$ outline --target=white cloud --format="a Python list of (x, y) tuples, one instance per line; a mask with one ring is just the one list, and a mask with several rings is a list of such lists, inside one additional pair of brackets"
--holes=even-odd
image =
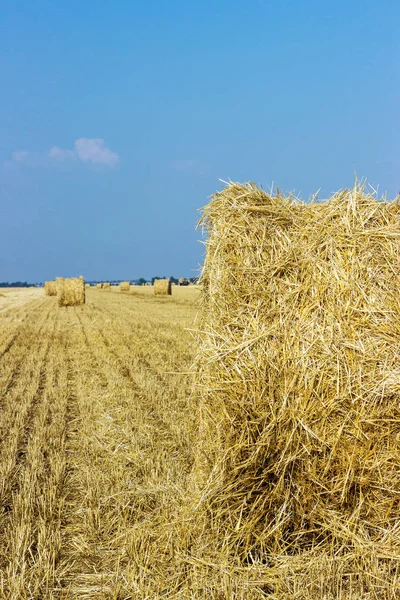
[(111, 166), (115, 165), (118, 161), (119, 158), (117, 154), (113, 152), (107, 147), (106, 147), (103, 139), (95, 139), (81, 138), (75, 141), (75, 150), (80, 160), (84, 162), (91, 162), (95, 164), (105, 164)]
[(79, 161), (83, 163), (101, 164), (108, 166), (115, 166), (119, 160), (119, 156), (105, 145), (104, 139), (98, 138), (80, 138), (75, 141), (73, 149), (65, 149), (54, 145), (49, 151), (44, 153), (19, 150), (12, 153), (12, 159), (5, 162), (4, 166), (8, 168), (12, 165), (20, 164), (32, 166), (41, 166), (58, 163), (64, 163), (74, 161)]
[(76, 154), (75, 154), (74, 150), (63, 149), (58, 147), (59, 146), (55, 146), (50, 149), (49, 154), (50, 158), (52, 158), (58, 160), (63, 161), (76, 158)]
[(29, 152), (25, 151), (16, 151), (12, 153), (12, 159), (14, 162), (21, 163), (25, 163), (29, 162), (30, 154)]

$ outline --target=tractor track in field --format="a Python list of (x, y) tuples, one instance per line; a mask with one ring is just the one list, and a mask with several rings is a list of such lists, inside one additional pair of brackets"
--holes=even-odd
[(152, 575), (165, 560), (155, 550), (161, 520), (168, 525), (178, 505), (188, 461), (187, 442), (180, 410), (185, 408), (185, 391), (180, 386), (181, 379), (172, 378), (162, 370), (172, 370), (187, 360), (180, 322), (168, 324), (168, 310), (174, 315), (181, 310), (173, 306), (164, 309), (147, 297), (136, 307), (125, 297), (93, 293), (85, 306), (59, 309), (53, 299), (43, 298), (11, 308), (0, 315), (0, 336), (4, 341), (0, 353), (0, 598), (6, 600), (122, 600), (159, 597), (153, 594)]
[[(113, 358), (120, 374), (127, 382), (129, 386), (138, 398), (145, 396), (144, 391), (135, 380), (130, 368), (123, 362), (117, 352), (113, 348), (109, 342), (104, 332), (100, 327), (97, 331), (100, 337), (101, 341), (109, 356)], [(104, 387), (108, 387), (108, 381), (104, 367), (93, 349), (93, 344), (91, 344), (87, 335), (85, 327), (79, 315), (77, 313), (77, 317), (80, 324), (80, 328), (87, 348), (93, 361), (98, 368), (97, 374), (101, 376)]]
[[(125, 363), (123, 359), (114, 348), (115, 345), (110, 343), (104, 332), (104, 325), (103, 328), (99, 328), (98, 332), (102, 338), (104, 344), (120, 365), (124, 376), (129, 377), (136, 386), (139, 385), (135, 381), (130, 369)], [(143, 368), (151, 373), (153, 379), (156, 379), (161, 388), (164, 389), (168, 384), (168, 378), (164, 375), (156, 371), (150, 361), (143, 356), (142, 352), (140, 352), (134, 355), (137, 361)], [(102, 314), (103, 320), (106, 319), (109, 313), (98, 307), (98, 311)], [(119, 329), (119, 322), (116, 326), (121, 336), (127, 336)], [(153, 338), (155, 344), (157, 342), (156, 338)], [(120, 313), (116, 313), (116, 317), (120, 315)], [(134, 346), (138, 347), (137, 342)]]
[[(17, 329), (10, 337), (5, 346), (0, 353), (0, 360), (7, 355), (21, 336), (22, 332), (24, 331), (23, 326), (26, 321), (32, 316), (32, 313), (24, 311), (24, 316), (19, 322)], [(38, 304), (33, 309), (36, 313), (36, 309), (40, 309), (43, 305), (43, 301), (37, 301)]]
[[(0, 397), (0, 410), (4, 411), (7, 402), (10, 398), (10, 393), (15, 388), (19, 381), (22, 374), (22, 369), (26, 358), (29, 354), (30, 348), (28, 344), (26, 347), (26, 352), (17, 358), (12, 366), (12, 370), (7, 379), (2, 385), (2, 389)], [(38, 329), (34, 332), (32, 332), (32, 339), (38, 338), (42, 333), (50, 317), (50, 312), (47, 312), (43, 321), (39, 325)], [(1, 446), (1, 441), (4, 440), (4, 434), (0, 425), (0, 448)]]
[[(18, 437), (15, 446), (15, 452), (12, 467), (10, 463), (9, 482), (4, 482), (0, 504), (8, 506), (8, 512), (12, 511), (13, 497), (19, 492), (19, 474), (26, 465), (26, 459), (27, 449), (32, 436), (35, 417), (43, 400), (43, 393), (45, 388), (47, 360), (51, 344), (51, 339), (47, 339), (44, 352), (41, 358), (36, 387), (35, 391), (28, 405), (18, 414), (21, 422)], [(50, 314), (49, 312), (39, 331), (43, 329), (49, 318)], [(2, 440), (6, 439), (3, 434)], [(56, 328), (54, 323), (53, 331)]]
[[(92, 445), (96, 443), (96, 436), (94, 432), (87, 432), (86, 425), (88, 418), (86, 400), (80, 389), (85, 377), (80, 369), (80, 359), (85, 360), (85, 371), (96, 372), (96, 380), (90, 384), (101, 389), (108, 388), (110, 384), (104, 369), (89, 340), (82, 317), (78, 310), (74, 309), (69, 315), (74, 318), (73, 326), (77, 325), (74, 335), (74, 344), (68, 348), (66, 353), (68, 388), (69, 392), (67, 416), (68, 426), (66, 438), (67, 467), (66, 482), (67, 491), (62, 526), (62, 555), (60, 563), (68, 563), (68, 570), (62, 568), (62, 574), (59, 579), (59, 588), (60, 598), (79, 600), (102, 600), (112, 596), (104, 595), (107, 590), (112, 594), (111, 580), (115, 577), (115, 573), (101, 571), (101, 567), (96, 568), (94, 561), (101, 563), (100, 557), (109, 553), (110, 549), (99, 550), (104, 544), (97, 529), (100, 524), (97, 519), (93, 522), (92, 510), (98, 510), (95, 500), (91, 496), (93, 492), (87, 486), (88, 469), (90, 471), (90, 459), (86, 453), (96, 452)], [(79, 453), (83, 442), (85, 450), (83, 454)], [(86, 437), (85, 442), (81, 441), (81, 437)], [(97, 460), (96, 454), (92, 457)], [(90, 359), (87, 363), (85, 357)]]
[(78, 320), (81, 333), (84, 340), (85, 345), (90, 355), (93, 364), (97, 369), (97, 375), (101, 378), (101, 382), (104, 388), (108, 387), (108, 380), (104, 371), (104, 367), (99, 360), (98, 356), (96, 355), (90, 342), (83, 322), (78, 312), (76, 314)]
[[(118, 336), (114, 330), (112, 339), (108, 339), (105, 330), (104, 325), (97, 324), (97, 332), (106, 351), (113, 360), (118, 371), (125, 380), (128, 386), (133, 392), (140, 403), (144, 406), (151, 406), (152, 403), (147, 390), (138, 382), (135, 376), (135, 372), (126, 362), (126, 358), (120, 355), (117, 349), (121, 346), (115, 343)], [(137, 366), (144, 369), (149, 375), (158, 388), (158, 396), (164, 395), (169, 388), (170, 382), (168, 376), (158, 373), (152, 364), (139, 351), (135, 353), (135, 358), (137, 362)], [(163, 410), (159, 410), (154, 406), (149, 412), (147, 409), (147, 418), (154, 428), (166, 439), (173, 440), (175, 435), (170, 425), (162, 415)], [(107, 312), (100, 309), (103, 319), (107, 319)], [(135, 343), (134, 347), (138, 348), (138, 344)], [(118, 329), (117, 323), (115, 328)], [(176, 443), (180, 446), (179, 442)]]
[(71, 562), (70, 555), (76, 516), (75, 512), (77, 492), (75, 482), (78, 475), (78, 467), (75, 463), (75, 456), (79, 442), (81, 420), (78, 397), (76, 364), (74, 354), (74, 348), (69, 345), (66, 338), (64, 342), (67, 396), (65, 414), (65, 456), (66, 460), (64, 478), (64, 508), (60, 523), (61, 544), (59, 562), (57, 566), (59, 573), (57, 577), (57, 586), (54, 590), (57, 598), (68, 599), (77, 598), (73, 588), (73, 570), (75, 558), (67, 570), (65, 565)]

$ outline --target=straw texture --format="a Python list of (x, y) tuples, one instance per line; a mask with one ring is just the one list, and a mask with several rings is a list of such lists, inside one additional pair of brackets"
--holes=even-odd
[(157, 295), (170, 295), (172, 294), (172, 290), (171, 281), (168, 279), (159, 279), (154, 281), (154, 294)]
[(66, 279), (62, 278), (57, 278), (56, 282), (57, 288), (57, 292), (58, 306), (62, 307), (71, 306), (75, 306), (85, 304), (85, 284), (84, 280), (81, 276), (80, 278), (70, 278)]
[(202, 549), (208, 544), (244, 565), (257, 566), (272, 585), (267, 589), (286, 598), (330, 598), (355, 596), (393, 598), (400, 573), (400, 292), (400, 203), (380, 201), (358, 184), (352, 189), (339, 192), (326, 202), (306, 204), (279, 195), (272, 197), (251, 183), (231, 185), (213, 196), (200, 221), (209, 235), (202, 279), (204, 316), (198, 335), (200, 350), (196, 365), (200, 414), (199, 441), (192, 478), (194, 496), (194, 530), (202, 523)]
[(56, 281), (46, 281), (44, 285), (44, 289), (45, 295), (52, 296), (56, 296), (57, 294), (57, 292)]

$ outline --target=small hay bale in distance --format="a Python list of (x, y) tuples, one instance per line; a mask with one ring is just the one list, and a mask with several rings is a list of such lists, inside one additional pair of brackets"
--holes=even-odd
[(130, 282), (121, 282), (120, 285), (120, 291), (123, 292), (129, 292), (130, 290)]
[(57, 290), (56, 281), (46, 281), (44, 285), (44, 289), (45, 295), (50, 296), (57, 296)]
[(200, 222), (209, 234), (202, 280), (203, 317), (197, 332), (199, 347), (195, 383), (199, 407), (199, 437), (192, 476), (194, 540), (199, 523), (202, 546), (219, 547), (247, 567), (250, 559), (271, 565), (268, 576), (274, 581), (274, 597), (296, 597), (301, 586), (308, 590), (307, 598), (335, 598), (347, 572), (358, 573), (351, 583), (351, 594), (360, 598), (379, 581), (390, 581), (392, 560), (399, 564), (398, 526), (400, 519), (400, 439), (399, 416), (400, 390), (399, 352), (400, 344), (399, 259), (400, 203), (381, 201), (357, 184), (353, 189), (341, 191), (324, 203), (303, 203), (291, 197), (272, 196), (252, 184), (232, 184), (212, 197)]
[(76, 306), (85, 304), (85, 284), (84, 280), (81, 276), (80, 278), (57, 278), (56, 282), (57, 288), (58, 307)]
[(110, 291), (111, 289), (111, 283), (109, 282), (104, 282), (102, 285), (102, 289)]
[(96, 285), (96, 289), (102, 289), (103, 284), (101, 283), (97, 283)]
[(88, 283), (86, 283), (85, 286), (85, 288), (89, 288), (92, 286)]
[(157, 295), (165, 296), (170, 295), (172, 294), (172, 290), (171, 281), (168, 279), (156, 279), (154, 282), (154, 294)]

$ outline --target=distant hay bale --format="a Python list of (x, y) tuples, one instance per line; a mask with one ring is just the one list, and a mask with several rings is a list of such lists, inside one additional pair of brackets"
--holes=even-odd
[(96, 285), (96, 289), (102, 289), (103, 285), (102, 283), (97, 283)]
[(157, 295), (171, 295), (172, 291), (171, 281), (168, 279), (156, 279), (154, 282), (154, 294)]
[(102, 288), (106, 290), (110, 291), (111, 287), (111, 283), (109, 282), (105, 282), (102, 284)]
[(91, 286), (91, 285), (87, 283), (86, 285), (85, 283), (85, 287), (87, 288), (90, 288)]
[(213, 196), (200, 221), (209, 234), (202, 278), (203, 319), (199, 327), (196, 386), (200, 408), (199, 441), (192, 475), (194, 542), (197, 534), (203, 547), (222, 548), (228, 565), (227, 551), (245, 567), (263, 569), (269, 576), (271, 597), (336, 598), (340, 587), (340, 597), (365, 597), (391, 578), (391, 565), (399, 565), (400, 479), (400, 373), (399, 369), (400, 331), (400, 203), (380, 201), (360, 186), (340, 192), (324, 203), (304, 204), (291, 197), (271, 196), (252, 184), (232, 184)]
[(56, 281), (46, 281), (44, 285), (44, 289), (45, 295), (50, 296), (57, 296), (57, 292)]
[(62, 278), (57, 278), (56, 282), (57, 290), (58, 306), (62, 307), (65, 306), (75, 306), (85, 304), (85, 284), (84, 280), (81, 276), (80, 278), (70, 278), (66, 279)]
[(120, 291), (123, 292), (129, 292), (130, 290), (130, 282), (121, 282), (120, 285)]

